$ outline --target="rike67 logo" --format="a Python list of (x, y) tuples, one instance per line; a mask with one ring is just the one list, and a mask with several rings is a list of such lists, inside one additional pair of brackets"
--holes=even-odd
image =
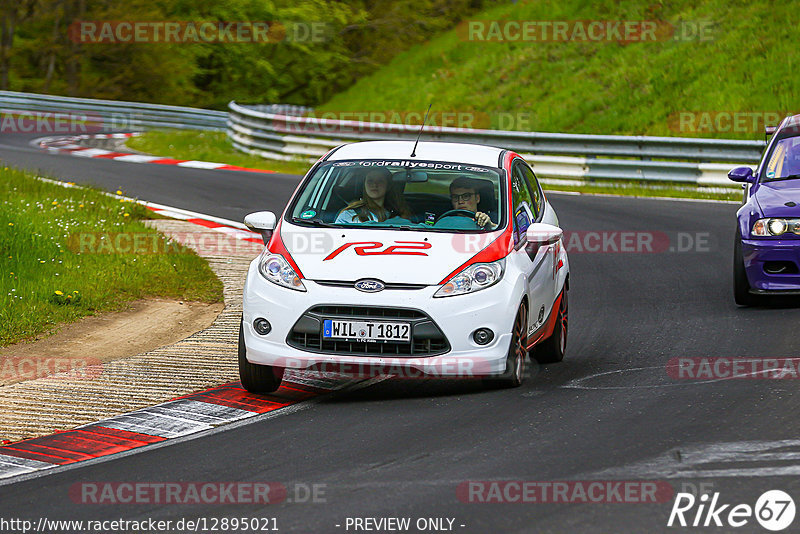
[(678, 493), (666, 526), (719, 527), (726, 526), (736, 528), (749, 524), (753, 518), (764, 528), (771, 531), (782, 531), (791, 525), (796, 514), (795, 504), (791, 496), (780, 490), (771, 490), (762, 494), (757, 500), (754, 507), (747, 504), (732, 504), (720, 502), (720, 492), (715, 492), (711, 498), (706, 494), (701, 495), (698, 500), (692, 493)]

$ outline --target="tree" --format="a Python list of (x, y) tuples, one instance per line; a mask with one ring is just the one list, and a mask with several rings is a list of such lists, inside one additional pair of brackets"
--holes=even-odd
[(30, 18), (33, 13), (37, 0), (0, 0), (0, 89), (7, 90), (9, 86), (10, 59), (17, 25)]

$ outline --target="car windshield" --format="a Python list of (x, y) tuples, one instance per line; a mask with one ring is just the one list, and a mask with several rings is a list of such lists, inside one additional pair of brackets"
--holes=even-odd
[(796, 136), (782, 139), (776, 142), (765, 169), (764, 182), (800, 178), (800, 136)]
[(353, 160), (329, 162), (320, 165), (305, 183), (288, 213), (292, 223), (320, 226), (386, 228), (450, 232), (487, 232), (502, 227), (505, 221), (504, 190), (499, 169), (450, 162), (416, 161)]

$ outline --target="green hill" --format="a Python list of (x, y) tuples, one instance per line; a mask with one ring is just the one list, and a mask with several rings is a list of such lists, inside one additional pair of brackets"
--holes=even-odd
[[(437, 111), (478, 112), (475, 126), (555, 132), (723, 137), (754, 139), (763, 137), (763, 119), (800, 111), (795, 75), (800, 64), (796, 30), (800, 16), (793, 2), (701, 0), (664, 3), (599, 1), (589, 4), (580, 0), (543, 0), (499, 5), (479, 13), (452, 30), (396, 56), (389, 64), (329, 100), (319, 111), (424, 111), (431, 101)], [(640, 40), (622, 41), (609, 29), (610, 40), (583, 39), (579, 30), (599, 32), (590, 22), (652, 21)], [(542, 23), (524, 40), (502, 40), (504, 29), (515, 35), (507, 21), (531, 21)], [(568, 24), (567, 38), (553, 33), (556, 24)]]

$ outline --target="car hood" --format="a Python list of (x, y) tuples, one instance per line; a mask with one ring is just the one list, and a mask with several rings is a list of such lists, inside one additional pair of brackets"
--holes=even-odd
[[(800, 217), (800, 179), (789, 180), (761, 183), (755, 193), (755, 198), (762, 212), (764, 217)], [(794, 203), (794, 206), (787, 206), (787, 203)]]
[(386, 283), (435, 285), (501, 235), (501, 231), (482, 234), (465, 234), (396, 230), (336, 228), (312, 228), (298, 226), (282, 221), (281, 238), (285, 247), (297, 264), (304, 278), (317, 281), (354, 281), (364, 278), (378, 279)]

